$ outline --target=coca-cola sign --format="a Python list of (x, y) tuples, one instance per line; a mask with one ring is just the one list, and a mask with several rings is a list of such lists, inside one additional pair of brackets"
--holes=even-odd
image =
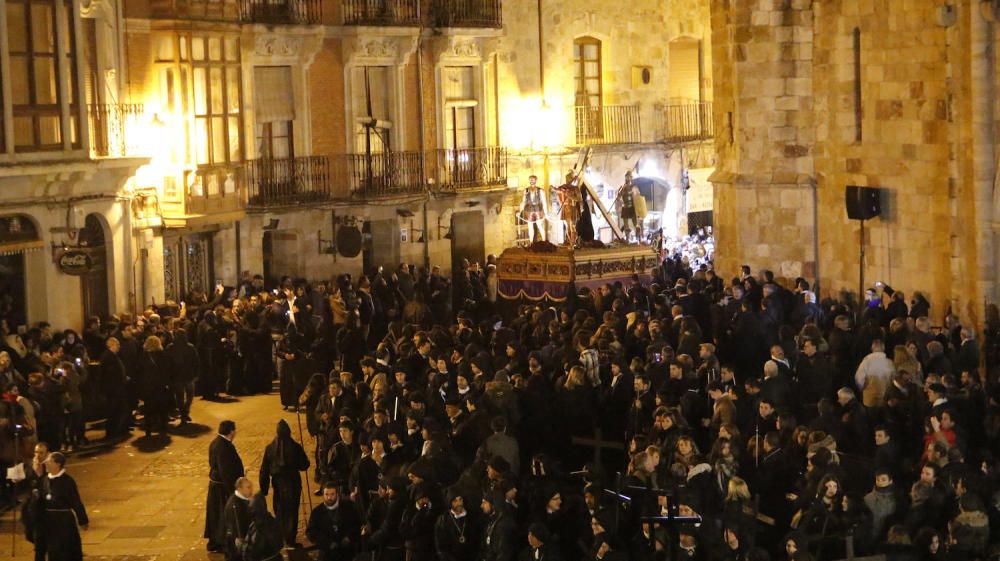
[(90, 255), (86, 252), (81, 250), (66, 250), (58, 259), (58, 266), (63, 273), (71, 275), (84, 275), (92, 271), (94, 267), (94, 262)]

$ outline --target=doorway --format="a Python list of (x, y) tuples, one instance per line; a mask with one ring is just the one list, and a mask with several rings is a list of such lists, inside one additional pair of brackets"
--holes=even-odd
[(484, 226), (484, 215), (478, 211), (468, 211), (466, 212), (457, 212), (452, 215), (451, 229), (452, 241), (452, 267), (454, 271), (461, 266), (462, 259), (467, 259), (470, 264), (475, 262), (484, 263), (485, 257)]
[(109, 314), (108, 279), (106, 259), (103, 258), (107, 251), (103, 225), (99, 216), (95, 214), (86, 215), (85, 224), (79, 234), (79, 242), (81, 246), (89, 248), (89, 252), (93, 258), (93, 266), (90, 271), (80, 276), (81, 284), (84, 319), (96, 316), (106, 320)]
[(263, 254), (263, 273), (267, 286), (277, 286), (284, 275), (294, 278), (302, 277), (299, 257), (300, 251), (298, 233), (286, 230), (284, 231), (265, 231), (262, 244)]

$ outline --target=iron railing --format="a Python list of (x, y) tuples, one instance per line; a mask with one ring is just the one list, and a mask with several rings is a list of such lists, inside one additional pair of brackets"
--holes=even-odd
[(413, 151), (408, 152), (373, 153), (369, 156), (362, 154), (344, 154), (335, 156), (334, 163), (336, 177), (343, 178), (347, 185), (350, 196), (356, 199), (364, 199), (417, 194), (424, 190), (425, 182), (422, 176), (421, 161), (424, 153)]
[(389, 26), (418, 26), (420, 21), (419, 6), (418, 0), (342, 0), (342, 11), (344, 25)]
[(125, 157), (129, 152), (128, 135), (138, 124), (144, 112), (143, 104), (88, 104), (88, 111), (90, 142), (90, 149), (92, 157)]
[(432, 27), (502, 28), (502, 0), (342, 0), (343, 24), (348, 25), (393, 26), (416, 26), (422, 23)]
[(502, 0), (430, 0), (432, 26), (439, 27), (502, 28)]
[(331, 188), (330, 162), (326, 156), (307, 156), (292, 158), (265, 158), (247, 161), (245, 165), (245, 177), (248, 194), (248, 208), (264, 208), (278, 206), (285, 206), (330, 200), (333, 194)]
[(577, 145), (598, 144), (624, 144), (641, 142), (641, 134), (639, 106), (612, 106), (576, 106), (575, 111), (575, 123), (576, 141)]
[(437, 187), (439, 191), (454, 191), (493, 186), (507, 186), (507, 172), (508, 154), (506, 148), (496, 147), (483, 147), (466, 149), (440, 149), (436, 151)]
[(241, 20), (241, 4), (236, 0), (150, 0), (150, 8), (154, 17), (236, 22)]
[(320, 24), (322, 19), (322, 0), (241, 0), (240, 9), (240, 16), (242, 21), (248, 23), (277, 24), (300, 24), (309, 25)]
[(685, 142), (712, 139), (714, 135), (713, 107), (711, 102), (696, 102), (684, 104), (670, 105), (663, 108), (659, 112), (660, 127), (659, 140), (670, 142)]

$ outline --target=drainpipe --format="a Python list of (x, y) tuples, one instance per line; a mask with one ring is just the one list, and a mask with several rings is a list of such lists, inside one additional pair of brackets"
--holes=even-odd
[[(417, 101), (418, 136), (420, 159), (420, 176), (422, 180), (427, 181), (425, 166), (425, 156), (424, 152), (425, 144), (424, 115), (424, 93), (423, 88), (422, 63), (423, 18), (421, 14), (419, 18), (420, 24), (418, 30), (417, 45), (415, 54), (417, 63), (417, 88), (418, 92)], [(429, 194), (425, 193), (425, 197), (422, 210), (423, 218), (423, 255), (424, 267), (429, 271), (430, 267), (428, 217), (428, 200)], [(418, 14), (420, 14), (420, 2), (418, 2)]]
[(236, 280), (235, 284), (238, 288), (241, 280), (242, 271), (241, 248), (241, 221), (237, 220), (234, 225), (235, 239), (235, 258)]
[[(993, 45), (993, 23), (987, 19), (984, 9), (990, 9), (990, 3), (981, 2), (971, 11), (971, 66), (970, 70), (972, 99), (971, 106), (973, 156), (974, 203), (976, 226), (975, 241), (977, 262), (975, 273), (977, 298), (974, 298), (970, 312), (982, 314), (985, 310), (977, 310), (979, 302), (992, 302), (995, 296), (996, 284), (993, 275), (996, 263), (993, 226), (995, 221), (993, 209), (997, 180), (995, 120), (995, 100), (996, 92), (993, 81), (995, 69), (995, 53)], [(981, 324), (982, 316), (973, 318), (975, 324)]]

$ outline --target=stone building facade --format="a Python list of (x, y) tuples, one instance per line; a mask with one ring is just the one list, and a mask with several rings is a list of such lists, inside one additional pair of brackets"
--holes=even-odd
[[(996, 94), (997, 2), (962, 0), (948, 3), (907, 0), (722, 0), (711, 3), (717, 166), (714, 175), (718, 268), (731, 273), (741, 264), (772, 269), (779, 277), (818, 279), (823, 295), (859, 291), (861, 243), (865, 246), (864, 289), (879, 280), (908, 294), (921, 289), (932, 302), (933, 320), (940, 321), (948, 309), (975, 323), (982, 322), (984, 303), (997, 302), (996, 267)], [(844, 193), (847, 185), (880, 187), (883, 216), (866, 222), (862, 241), (860, 221), (847, 219)]]

